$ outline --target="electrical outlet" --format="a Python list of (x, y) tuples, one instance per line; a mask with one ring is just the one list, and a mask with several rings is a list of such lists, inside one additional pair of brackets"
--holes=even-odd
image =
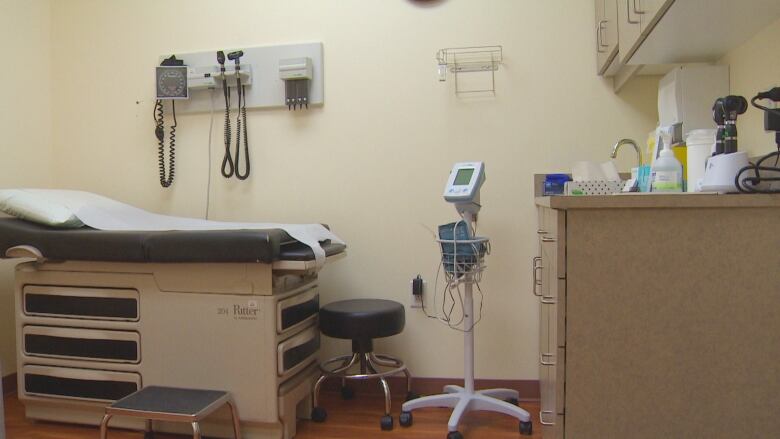
[[(411, 281), (409, 289), (410, 297), (410, 308), (422, 308), (423, 306), (422, 295), (415, 295), (413, 292), (413, 281)], [(422, 292), (424, 295), (427, 287), (427, 281), (423, 280), (423, 285)]]

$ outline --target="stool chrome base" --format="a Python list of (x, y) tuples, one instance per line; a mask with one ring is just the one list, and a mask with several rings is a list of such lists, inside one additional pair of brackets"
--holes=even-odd
[[(382, 429), (388, 430), (392, 428), (391, 401), (390, 390), (386, 378), (403, 373), (406, 377), (407, 391), (407, 398), (412, 397), (411, 382), (411, 375), (404, 363), (398, 359), (385, 355), (379, 355), (369, 352), (337, 357), (326, 361), (319, 366), (322, 374), (315, 384), (313, 394), (313, 402), (314, 410), (317, 414), (315, 421), (321, 422), (325, 420), (326, 413), (319, 405), (319, 396), (322, 384), (327, 378), (340, 378), (342, 382), (342, 388), (344, 388), (347, 380), (359, 380), (378, 379), (382, 387), (385, 400), (385, 414), (381, 423)], [(331, 369), (329, 366), (338, 363), (342, 364), (338, 367)], [(353, 374), (349, 371), (353, 369), (357, 369)]]

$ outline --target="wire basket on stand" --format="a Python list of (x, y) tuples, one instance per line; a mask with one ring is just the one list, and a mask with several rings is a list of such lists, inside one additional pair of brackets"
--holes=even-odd
[(484, 256), (490, 252), (489, 239), (484, 237), (472, 237), (468, 226), (464, 221), (439, 226), (439, 237), (436, 241), (440, 244), (441, 262), (448, 282), (460, 281), (467, 275), (471, 275), (472, 282), (479, 282), (483, 271), (486, 267)]

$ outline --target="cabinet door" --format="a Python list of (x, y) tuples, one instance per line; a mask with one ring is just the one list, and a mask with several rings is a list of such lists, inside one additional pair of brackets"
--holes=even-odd
[(539, 356), (540, 364), (540, 419), (543, 425), (549, 427), (554, 426), (557, 412), (556, 401), (556, 368), (555, 370), (557, 348), (552, 341), (554, 337), (551, 333), (554, 329), (554, 305), (542, 302), (540, 312), (541, 327), (540, 328), (540, 352)]
[(621, 63), (627, 63), (631, 56), (635, 50), (634, 46), (638, 43), (641, 32), (641, 21), (640, 14), (634, 13), (633, 0), (617, 0), (618, 11), (618, 35), (619, 57)]
[(668, 0), (632, 0), (632, 7), (634, 11), (640, 18), (640, 26), (641, 32), (648, 32), (654, 20), (664, 4)]
[(597, 71), (599, 75), (608, 75), (608, 69), (617, 55), (618, 51), (618, 31), (617, 0), (594, 0), (596, 15), (595, 27), (597, 55)]

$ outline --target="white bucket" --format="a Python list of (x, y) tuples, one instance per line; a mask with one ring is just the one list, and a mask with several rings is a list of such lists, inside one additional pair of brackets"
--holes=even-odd
[(696, 192), (699, 180), (703, 179), (705, 170), (706, 161), (711, 155), (714, 149), (715, 142), (715, 138), (717, 131), (716, 129), (701, 129), (697, 130), (691, 130), (686, 137), (687, 157), (687, 192)]

